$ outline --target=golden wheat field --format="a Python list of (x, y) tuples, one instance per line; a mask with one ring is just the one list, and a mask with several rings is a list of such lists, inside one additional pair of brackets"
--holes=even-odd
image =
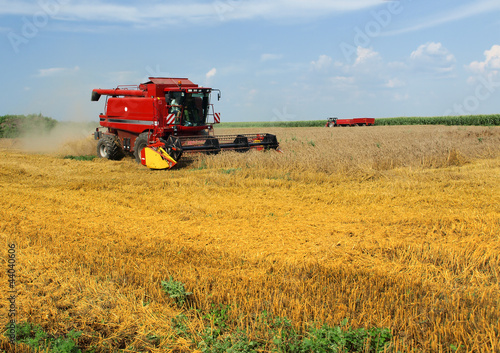
[[(9, 243), (17, 246), (16, 274), (17, 320), (39, 324), (48, 334), (59, 335), (74, 330), (83, 332), (78, 342), (83, 351), (104, 352), (191, 352), (201, 349), (194, 339), (216, 322), (205, 315), (216, 305), (228, 306), (229, 331), (243, 330), (253, 339), (269, 338), (260, 351), (272, 351), (272, 338), (264, 325), (256, 325), (256, 318), (263, 313), (290, 320), (299, 333), (312, 324), (338, 325), (346, 318), (351, 328), (389, 328), (393, 334), (389, 352), (500, 352), (500, 127), (384, 126), (347, 128), (272, 128), (265, 131), (276, 134), (284, 153), (253, 151), (243, 154), (233, 152), (185, 159), (172, 171), (151, 171), (127, 157), (121, 161), (62, 159), (66, 155), (94, 154), (95, 142), (90, 139), (63, 142), (56, 151), (34, 153), (23, 149), (23, 141), (5, 140), (0, 142), (0, 250), (1, 256), (0, 293), (8, 293), (7, 252)], [(163, 292), (161, 282), (171, 278), (183, 283), (190, 294), (182, 307)], [(7, 325), (7, 294), (2, 294), (0, 326)], [(254, 132), (261, 129), (225, 129), (216, 133)], [(4, 350), (11, 349), (5, 337), (1, 338)], [(183, 318), (182, 330), (174, 323)]]

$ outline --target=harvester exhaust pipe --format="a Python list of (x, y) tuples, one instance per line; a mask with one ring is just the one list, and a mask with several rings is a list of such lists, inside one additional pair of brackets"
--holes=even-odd
[(94, 90), (93, 92), (92, 90), (91, 101), (99, 101), (99, 100), (101, 96), (101, 94), (97, 92)]

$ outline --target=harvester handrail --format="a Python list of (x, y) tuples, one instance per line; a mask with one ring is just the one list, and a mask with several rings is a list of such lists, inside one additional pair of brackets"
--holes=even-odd
[(125, 90), (140, 90), (140, 89), (139, 85), (118, 85), (116, 89)]

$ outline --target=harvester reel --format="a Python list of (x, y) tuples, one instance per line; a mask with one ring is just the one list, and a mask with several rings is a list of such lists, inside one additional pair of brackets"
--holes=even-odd
[(235, 150), (236, 152), (245, 153), (243, 152), (248, 152), (250, 149), (249, 145), (248, 138), (242, 135), (238, 135), (235, 139), (233, 143), (238, 146)]
[(205, 154), (210, 155), (215, 155), (219, 153), (220, 151), (220, 146), (219, 141), (217, 138), (213, 137), (208, 137), (205, 142), (204, 145), (204, 146), (206, 149)]
[(175, 161), (179, 161), (181, 157), (183, 151), (182, 147), (181, 142), (177, 137), (170, 135), (166, 141), (165, 142), (165, 150)]

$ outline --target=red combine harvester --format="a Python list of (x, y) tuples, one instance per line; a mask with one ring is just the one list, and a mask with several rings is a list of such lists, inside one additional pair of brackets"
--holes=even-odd
[(372, 118), (365, 118), (343, 119), (339, 119), (336, 117), (332, 117), (334, 118), (328, 118), (327, 122), (325, 126), (327, 127), (346, 126), (373, 126), (376, 119)]
[(199, 153), (216, 154), (223, 150), (233, 150), (243, 152), (253, 149), (278, 149), (278, 142), (275, 135), (267, 134), (249, 134), (213, 136), (213, 124), (220, 123), (220, 113), (215, 113), (210, 98), (212, 91), (218, 92), (218, 100), (221, 96), (220, 90), (198, 86), (186, 78), (170, 78), (150, 77), (148, 82), (135, 86), (119, 86), (115, 89), (93, 89), (91, 101), (98, 101), (102, 95), (107, 96), (104, 114), (99, 115), (101, 126), (108, 129), (101, 131), (99, 127), (93, 135), (98, 140), (97, 153), (99, 157), (114, 160), (122, 159), (126, 153), (133, 154), (138, 162), (152, 169), (168, 169), (174, 166), (184, 153)]

